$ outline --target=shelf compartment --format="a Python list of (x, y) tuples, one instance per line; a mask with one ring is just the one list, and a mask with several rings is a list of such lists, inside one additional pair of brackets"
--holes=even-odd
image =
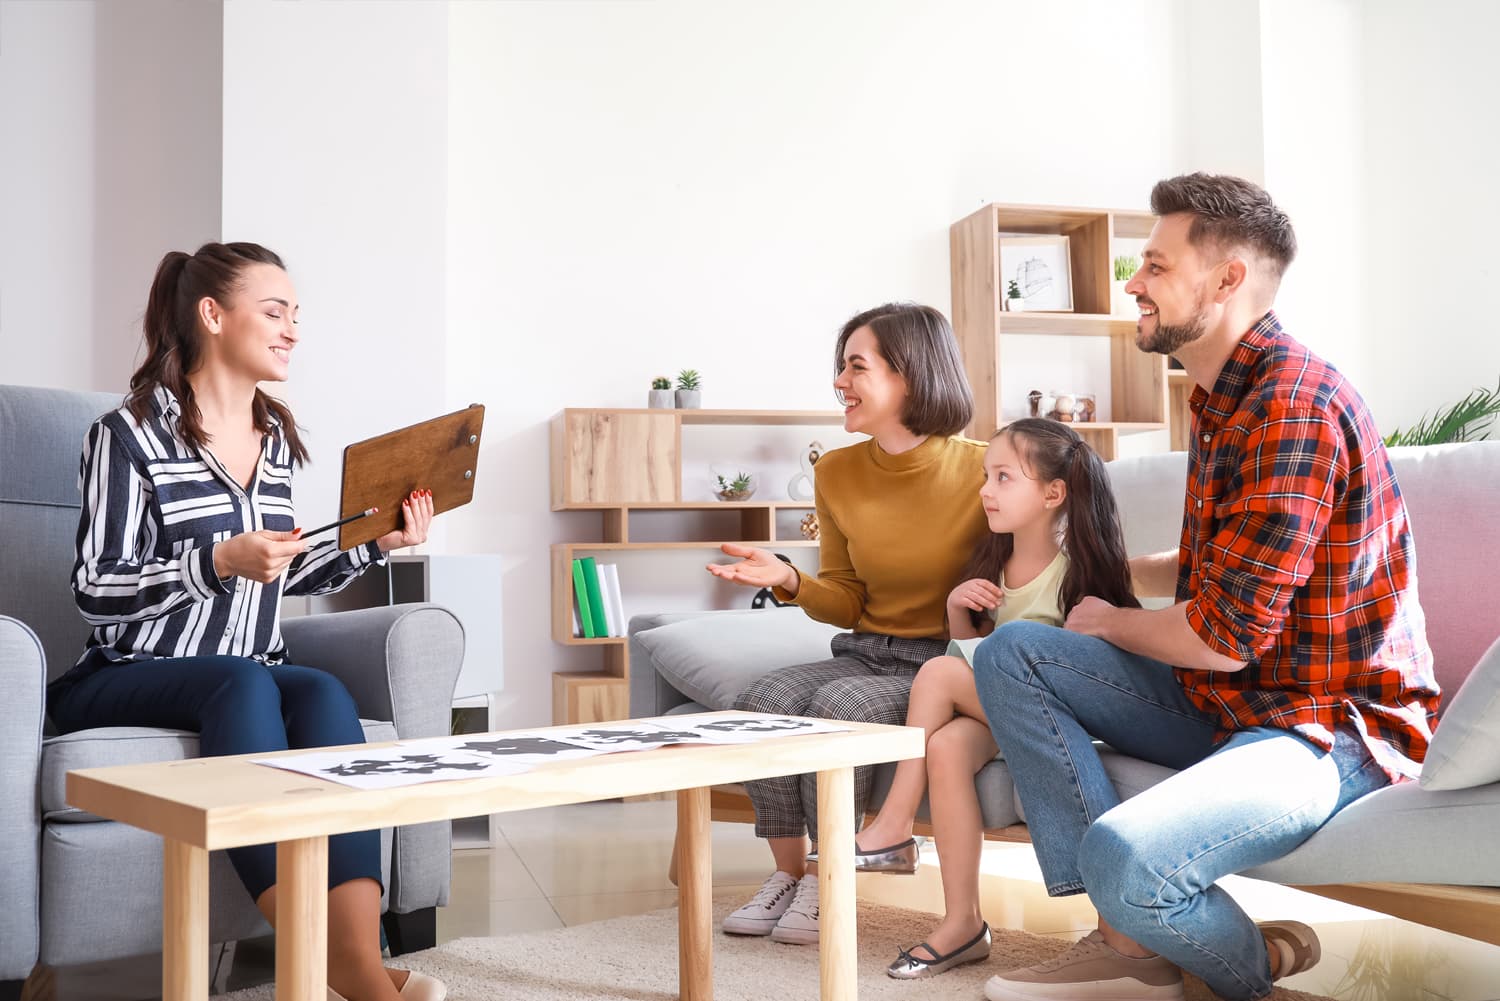
[(1036, 312), (1006, 312), (999, 313), (997, 320), (998, 333), (1003, 335), (1026, 334), (1074, 336), (1106, 336), (1133, 338), (1136, 333), (1137, 319), (1133, 317), (1088, 313)]

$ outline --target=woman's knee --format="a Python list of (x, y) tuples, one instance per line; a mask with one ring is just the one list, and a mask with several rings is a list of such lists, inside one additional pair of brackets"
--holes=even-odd
[(799, 713), (799, 705), (806, 700), (805, 683), (799, 685), (794, 677), (779, 671), (773, 671), (753, 681), (743, 689), (734, 701), (733, 708), (738, 711), (777, 713)]
[(308, 668), (299, 668), (287, 673), (279, 679), (283, 702), (288, 710), (312, 711), (322, 716), (343, 719), (347, 718), (358, 719), (358, 711), (352, 695), (340, 679), (324, 671)]
[(898, 725), (905, 723), (909, 689), (903, 688), (900, 698), (894, 697), (889, 684), (878, 684), (869, 677), (857, 676), (837, 679), (823, 685), (814, 692), (808, 702), (806, 714), (813, 717), (858, 722)]
[(213, 689), (208, 702), (229, 707), (232, 711), (252, 714), (256, 712), (279, 713), (281, 702), (281, 692), (267, 666), (250, 658), (223, 657), (212, 666), (203, 668), (215, 672), (218, 682)]

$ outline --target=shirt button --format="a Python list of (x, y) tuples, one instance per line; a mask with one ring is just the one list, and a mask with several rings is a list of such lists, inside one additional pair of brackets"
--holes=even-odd
[(1202, 499), (1198, 499), (1196, 502), (1197, 509), (1201, 509), (1203, 507), (1203, 503)]
[(1203, 433), (1201, 436), (1201, 441), (1206, 444), (1211, 442), (1211, 433)]

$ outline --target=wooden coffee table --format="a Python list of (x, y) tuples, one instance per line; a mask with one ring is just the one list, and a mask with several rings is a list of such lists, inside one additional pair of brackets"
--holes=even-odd
[[(820, 836), (820, 984), (823, 1001), (853, 1001), (857, 994), (854, 877), (853, 767), (923, 756), (924, 742), (921, 728), (849, 723), (847, 731), (770, 738), (753, 744), (664, 747), (547, 764), (524, 774), (432, 783), (367, 791), (251, 762), (271, 754), (208, 758), (71, 771), (67, 776), (67, 800), (72, 806), (161, 835), (164, 840), (163, 1001), (203, 1001), (208, 995), (208, 851), (271, 842), (277, 843), (276, 995), (279, 1001), (326, 1001), (327, 837), (339, 833), (669, 791), (678, 793), (679, 885), (679, 984), (684, 1001), (712, 1001), (711, 786), (816, 771)], [(725, 714), (708, 714), (622, 722), (680, 725), (686, 720)]]

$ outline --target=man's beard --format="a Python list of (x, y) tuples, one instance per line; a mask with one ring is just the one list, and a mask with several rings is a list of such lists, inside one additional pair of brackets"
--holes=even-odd
[(1200, 293), (1194, 306), (1192, 318), (1185, 324), (1171, 325), (1162, 322), (1160, 313), (1156, 313), (1156, 331), (1148, 340), (1139, 321), (1137, 328), (1137, 347), (1143, 351), (1169, 355), (1175, 354), (1178, 349), (1199, 339), (1206, 331), (1207, 325), (1206, 296)]

